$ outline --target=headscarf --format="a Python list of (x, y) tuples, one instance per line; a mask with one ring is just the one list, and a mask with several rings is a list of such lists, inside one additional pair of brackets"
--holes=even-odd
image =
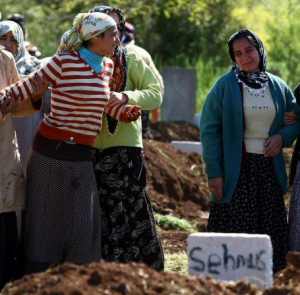
[(1, 36), (9, 32), (12, 32), (12, 34), (17, 44), (17, 52), (14, 56), (14, 57), (18, 71), (21, 76), (25, 76), (36, 70), (40, 65), (40, 61), (35, 57), (31, 56), (28, 52), (25, 47), (24, 34), (22, 29), (16, 22), (7, 20), (8, 21), (0, 21), (0, 36)]
[(72, 29), (69, 30), (63, 34), (58, 51), (71, 50), (77, 50), (81, 47), (84, 42), (89, 40), (103, 33), (112, 28), (116, 27), (116, 24), (113, 18), (106, 14), (97, 12), (91, 13), (80, 13), (74, 18), (73, 25)]
[[(126, 50), (124, 47), (119, 45), (116, 49), (112, 58), (114, 65), (114, 70), (112, 78), (110, 82), (110, 90), (117, 92), (121, 92), (125, 90), (127, 79), (127, 71)], [(99, 12), (104, 13), (110, 15), (113, 13), (117, 14), (119, 19), (118, 30), (122, 37), (125, 27), (125, 19), (123, 13), (120, 9), (109, 6), (100, 5), (91, 9), (90, 12)], [(106, 115), (107, 120), (108, 130), (110, 134), (114, 134), (117, 130), (118, 121), (110, 116)]]
[[(228, 43), (229, 53), (232, 60), (235, 64), (234, 69), (236, 76), (239, 82), (245, 83), (248, 87), (258, 89), (263, 88), (267, 85), (269, 77), (266, 73), (267, 56), (262, 42), (258, 36), (253, 32), (247, 29), (242, 29), (232, 35), (229, 39)], [(242, 71), (235, 62), (234, 52), (233, 49), (233, 45), (236, 40), (242, 39), (243, 38), (247, 39), (257, 50), (259, 55), (260, 60), (259, 65), (259, 71), (250, 73), (245, 71)]]
[(110, 15), (113, 13), (114, 13), (119, 16), (118, 17), (119, 19), (118, 30), (120, 33), (122, 35), (125, 29), (125, 19), (122, 10), (120, 10), (120, 9), (105, 5), (98, 5), (100, 6), (95, 6), (95, 7), (89, 10), (89, 12), (97, 12), (104, 13)]

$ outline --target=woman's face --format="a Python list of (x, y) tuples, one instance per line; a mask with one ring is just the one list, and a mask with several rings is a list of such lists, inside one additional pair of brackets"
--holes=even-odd
[(246, 38), (242, 38), (235, 41), (234, 40), (233, 47), (233, 52), (236, 64), (237, 64), (240, 69), (241, 70), (247, 72), (254, 72), (259, 70), (260, 57), (258, 51)]
[(13, 32), (8, 32), (0, 36), (0, 45), (2, 45), (6, 50), (10, 52), (15, 56), (17, 55), (18, 50), (18, 46), (17, 42), (14, 37), (12, 33)]
[(113, 56), (114, 53), (116, 48), (119, 44), (120, 40), (119, 41), (119, 36), (117, 28), (114, 28), (107, 31), (99, 36), (95, 37), (90, 40), (90, 46), (89, 48), (96, 53), (105, 56)]

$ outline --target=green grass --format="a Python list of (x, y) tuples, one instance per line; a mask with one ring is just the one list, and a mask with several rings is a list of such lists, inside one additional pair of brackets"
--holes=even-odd
[(155, 216), (155, 218), (157, 222), (160, 227), (161, 228), (165, 230), (178, 230), (185, 231), (190, 233), (195, 232), (197, 232), (197, 228), (188, 221), (184, 219), (179, 218), (171, 215), (163, 215), (156, 213)]
[(165, 271), (168, 272), (175, 272), (188, 275), (188, 258), (186, 253), (184, 252), (180, 252), (178, 253), (165, 253)]

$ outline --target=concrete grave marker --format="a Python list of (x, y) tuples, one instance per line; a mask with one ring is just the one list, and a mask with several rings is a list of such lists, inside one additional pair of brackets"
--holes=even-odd
[(162, 107), (162, 121), (184, 121), (192, 123), (195, 111), (196, 99), (196, 89), (197, 85), (196, 76), (196, 71), (193, 69), (186, 69), (174, 67), (168, 67), (162, 70), (162, 75), (164, 80), (165, 86), (165, 92)]
[(200, 155), (202, 155), (203, 151), (202, 143), (201, 142), (189, 141), (171, 141), (171, 144), (177, 149), (184, 152), (189, 153), (196, 153)]
[(189, 270), (190, 274), (205, 276), (210, 276), (223, 281), (234, 281), (244, 279), (262, 288), (271, 288), (273, 283), (272, 260), (272, 248), (271, 241), (268, 235), (244, 234), (205, 233), (195, 233), (188, 236), (188, 248)]

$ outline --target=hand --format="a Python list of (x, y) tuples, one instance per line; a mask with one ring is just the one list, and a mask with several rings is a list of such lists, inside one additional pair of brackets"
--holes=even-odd
[(272, 136), (265, 141), (265, 145), (264, 154), (265, 157), (273, 157), (280, 153), (281, 149), (282, 149), (283, 143), (282, 136), (278, 134)]
[(297, 122), (297, 117), (295, 113), (293, 112), (285, 112), (284, 117), (284, 121), (286, 125), (290, 125), (293, 124)]
[(223, 186), (224, 186), (223, 182), (223, 178), (221, 177), (218, 177), (210, 179), (209, 178), (208, 183), (209, 189), (215, 196), (218, 201), (220, 201), (222, 199), (223, 193)]
[(140, 107), (136, 106), (132, 106), (128, 105), (129, 106), (124, 106), (124, 111), (122, 112), (120, 120), (123, 122), (128, 122), (126, 123), (137, 120), (140, 116), (141, 115), (141, 111)]
[(109, 104), (115, 104), (113, 103), (120, 104), (127, 104), (128, 100), (128, 96), (122, 93), (117, 92), (113, 92), (113, 90), (110, 94)]

